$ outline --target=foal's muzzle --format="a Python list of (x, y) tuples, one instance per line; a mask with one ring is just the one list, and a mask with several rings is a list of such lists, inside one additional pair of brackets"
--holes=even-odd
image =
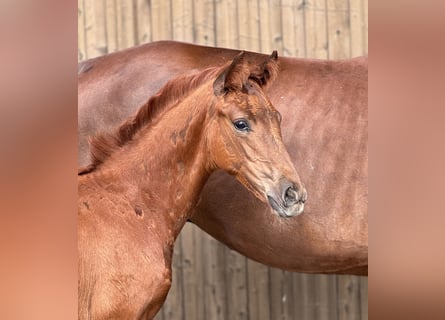
[(277, 212), (279, 216), (284, 217), (289, 217), (296, 216), (300, 214), (304, 211), (304, 204), (307, 199), (307, 193), (305, 188), (296, 184), (287, 182), (283, 183), (280, 183), (280, 187), (278, 192), (268, 192), (267, 197), (269, 203), (273, 209)]

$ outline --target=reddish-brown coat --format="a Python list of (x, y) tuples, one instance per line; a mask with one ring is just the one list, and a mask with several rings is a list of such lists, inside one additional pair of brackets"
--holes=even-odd
[[(229, 175), (214, 173), (206, 185), (192, 221), (205, 231), (232, 248), (254, 260), (287, 270), (315, 273), (334, 273), (367, 274), (368, 256), (368, 235), (367, 194), (368, 190), (367, 111), (367, 92), (368, 58), (364, 57), (339, 61), (329, 61), (280, 57), (280, 71), (277, 79), (268, 91), (268, 96), (283, 117), (282, 130), (284, 142), (309, 194), (304, 213), (296, 218), (284, 220), (272, 213), (270, 209), (249, 194)], [(202, 69), (212, 65), (222, 64), (231, 59), (238, 51), (226, 49), (205, 47), (169, 41), (152, 43), (83, 62), (79, 66), (79, 165), (89, 164), (89, 152), (87, 138), (96, 132), (113, 127), (133, 113), (149, 96), (153, 94), (171, 78), (192, 69)], [(246, 59), (259, 62), (266, 55), (246, 52)]]
[[(232, 174), (262, 201), (266, 203), (269, 195), (267, 191), (277, 188), (281, 191), (283, 178), (292, 185), (298, 198), (304, 203), (304, 189), (282, 141), (276, 111), (255, 80), (251, 79), (248, 65), (240, 54), (231, 64), (203, 71), (199, 74), (174, 79), (144, 105), (135, 116), (129, 119), (113, 133), (92, 139), (93, 162), (85, 169), (80, 170), (78, 185), (79, 315), (79, 319), (152, 319), (162, 306), (171, 284), (171, 261), (174, 241), (195, 207), (205, 182), (214, 170), (221, 169)], [(258, 109), (257, 115), (251, 117), (253, 132), (240, 132), (235, 129), (233, 122), (238, 116), (247, 117), (251, 108)], [(265, 64), (263, 72), (273, 72)], [(303, 204), (296, 202), (294, 208), (300, 208)], [(274, 66), (277, 62), (267, 59)], [(294, 207), (287, 207), (291, 214)], [(271, 138), (275, 144), (267, 143)]]

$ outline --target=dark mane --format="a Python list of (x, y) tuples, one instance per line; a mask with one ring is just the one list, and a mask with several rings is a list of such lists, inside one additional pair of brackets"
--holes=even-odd
[(197, 73), (179, 76), (171, 80), (155, 95), (150, 98), (138, 111), (135, 115), (127, 120), (112, 133), (101, 133), (94, 137), (90, 141), (91, 163), (89, 166), (79, 169), (78, 175), (89, 173), (95, 169), (108, 158), (111, 154), (131, 140), (140, 129), (154, 120), (160, 114), (178, 103), (181, 98), (197, 88), (206, 81), (211, 78), (216, 76), (222, 67), (213, 67), (196, 74)]

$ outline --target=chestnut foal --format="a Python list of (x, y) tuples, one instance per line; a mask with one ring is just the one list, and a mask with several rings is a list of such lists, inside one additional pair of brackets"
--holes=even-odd
[(169, 82), (114, 133), (96, 136), (91, 142), (92, 163), (79, 171), (78, 186), (79, 319), (152, 319), (159, 310), (165, 300), (171, 284), (171, 261), (174, 242), (198, 201), (202, 189), (213, 170), (221, 169), (236, 177), (242, 185), (263, 202), (267, 202), (281, 216), (297, 215), (303, 211), (307, 195), (282, 141), (280, 126), (280, 116), (263, 92), (263, 87), (273, 81), (277, 72), (277, 56), (275, 51), (267, 60), (255, 67), (254, 73), (241, 54), (230, 63), (218, 68), (210, 68), (196, 74), (178, 77)]

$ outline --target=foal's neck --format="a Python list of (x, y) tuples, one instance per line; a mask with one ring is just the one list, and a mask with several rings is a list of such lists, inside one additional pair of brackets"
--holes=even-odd
[(203, 101), (187, 99), (166, 113), (156, 122), (138, 132), (132, 141), (123, 147), (99, 168), (97, 174), (113, 175), (114, 183), (119, 185), (118, 193), (129, 201), (137, 213), (143, 216), (146, 221), (152, 223), (153, 219), (162, 219), (162, 224), (173, 230), (173, 237), (175, 238), (189, 217), (203, 187), (210, 174), (210, 170), (207, 159), (205, 132), (206, 128), (207, 107)]

